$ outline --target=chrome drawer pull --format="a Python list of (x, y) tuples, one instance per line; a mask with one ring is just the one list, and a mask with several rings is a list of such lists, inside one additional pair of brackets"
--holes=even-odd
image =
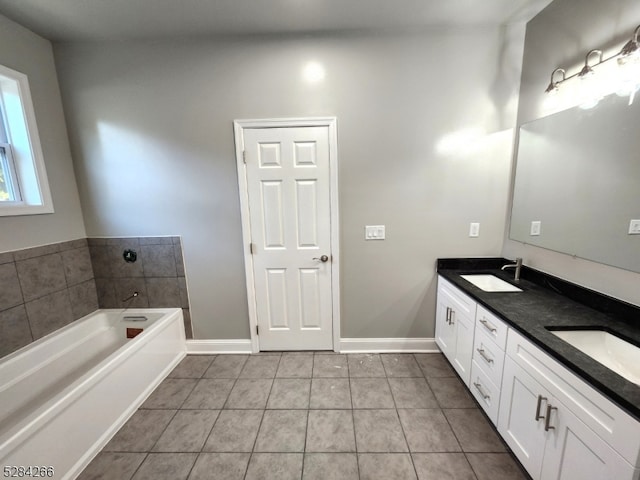
[(449, 307), (447, 307), (446, 314), (446, 320), (448, 324), (450, 324), (451, 312), (451, 308)]
[(477, 351), (482, 358), (488, 363), (493, 363), (494, 361), (493, 359), (489, 357), (485, 354), (485, 350), (483, 349), (478, 348)]
[(487, 394), (483, 391), (482, 386), (480, 383), (473, 382), (474, 385), (482, 397), (486, 400), (486, 399), (490, 399), (490, 395)]
[(490, 324), (487, 320), (483, 318), (484, 319), (479, 320), (489, 331), (493, 333), (497, 331), (497, 328)]
[(555, 429), (555, 427), (554, 426), (550, 426), (550, 423), (551, 411), (556, 410), (557, 410), (557, 408), (550, 405), (548, 405), (546, 409), (545, 427), (545, 431), (549, 431), (551, 429)]
[(540, 415), (540, 413), (542, 401), (547, 401), (547, 398), (540, 395), (538, 395), (536, 412), (535, 415), (535, 420), (538, 421), (543, 418), (546, 416)]

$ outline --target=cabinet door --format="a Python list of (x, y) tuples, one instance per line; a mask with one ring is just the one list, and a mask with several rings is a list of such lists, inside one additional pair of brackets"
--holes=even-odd
[(549, 423), (551, 428), (546, 442), (541, 475), (541, 480), (569, 480), (578, 479), (601, 480), (633, 480), (635, 469), (627, 462), (564, 405), (554, 400), (552, 406), (557, 408), (551, 412)]
[(435, 339), (437, 344), (447, 358), (452, 362), (455, 357), (456, 339), (456, 325), (452, 323), (450, 325), (448, 318), (452, 303), (451, 299), (447, 292), (440, 287), (438, 291), (437, 301), (436, 320)]
[(451, 321), (456, 330), (456, 342), (455, 355), (452, 361), (453, 366), (463, 381), (468, 387), (470, 383), (470, 375), (474, 338), (474, 328), (475, 324), (472, 320), (459, 315), (458, 316), (455, 311), (451, 317)]
[(498, 419), (498, 430), (501, 435), (525, 468), (534, 479), (539, 478), (544, 452), (544, 446), (547, 435), (544, 429), (544, 418), (535, 419), (537, 413), (544, 415), (548, 404), (552, 399), (550, 394), (520, 366), (508, 356), (505, 361)]

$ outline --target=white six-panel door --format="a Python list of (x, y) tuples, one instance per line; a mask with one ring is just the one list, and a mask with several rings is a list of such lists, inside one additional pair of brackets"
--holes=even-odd
[(332, 311), (331, 193), (329, 128), (325, 126), (305, 126), (274, 128), (243, 128), (242, 134), (248, 203), (254, 302), (260, 350), (317, 350), (333, 348)]

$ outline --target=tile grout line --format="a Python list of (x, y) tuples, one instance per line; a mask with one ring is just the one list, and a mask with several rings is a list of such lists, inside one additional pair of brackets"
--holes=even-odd
[(149, 452), (144, 452), (144, 457), (138, 466), (129, 478), (129, 479), (133, 479), (138, 472), (149, 456)]
[[(197, 378), (196, 381), (189, 392), (184, 399), (176, 409), (169, 421), (147, 453), (149, 454), (152, 453), (159, 441), (167, 430), (172, 421), (174, 420), (178, 413), (178, 412), (182, 410), (182, 406), (186, 401), (188, 397), (192, 394), (198, 382)], [(161, 410), (159, 409), (147, 409), (150, 410)], [(138, 411), (142, 408), (140, 407), (137, 411)], [(170, 410), (169, 408), (164, 410)], [(157, 452), (160, 453), (165, 453), (163, 452)]]
[[(222, 411), (222, 408), (219, 409), (196, 409), (199, 410), (206, 410), (210, 411), (217, 410), (217, 414), (216, 418), (212, 424), (210, 429), (206, 435), (198, 452), (195, 460), (187, 476), (187, 479), (190, 475), (198, 459), (203, 452), (204, 447), (213, 430), (213, 429), (219, 418)], [(182, 408), (193, 393), (197, 387), (200, 381), (204, 379), (204, 375), (213, 362), (218, 357), (214, 355), (210, 362), (204, 370), (202, 374), (198, 378), (193, 388), (189, 394), (185, 399), (181, 405), (180, 411), (189, 410)]]
[(26, 302), (24, 299), (24, 293), (17, 267), (17, 263), (14, 255), (12, 263), (16, 274), (17, 283), (20, 290), (21, 300), (22, 298), (22, 303), (10, 308), (15, 308), (21, 306), (23, 307), (25, 316), (27, 321), (27, 323), (31, 337), (31, 342), (34, 342), (36, 340), (34, 336), (33, 331), (26, 306)]
[(302, 467), (300, 473), (300, 479), (302, 479), (304, 475), (304, 469), (307, 452), (306, 450), (309, 431), (309, 420), (311, 409), (311, 402), (310, 404), (311, 396), (311, 391), (313, 379), (313, 372), (315, 364), (315, 352), (312, 356), (312, 361), (309, 386), (308, 407), (306, 410), (307, 414), (306, 423), (305, 433), (305, 437), (302, 455)]
[(471, 462), (470, 462), (466, 452), (463, 451), (462, 453), (467, 463), (471, 469), (472, 472), (476, 479), (478, 478), (477, 473)]
[[(230, 397), (232, 392), (236, 385), (240, 375), (246, 363), (247, 359), (245, 359), (245, 361), (242, 365), (242, 367), (238, 373), (236, 377), (226, 377), (233, 380), (233, 384), (224, 402), (222, 407), (221, 410), (231, 410), (230, 408), (226, 408)], [(211, 366), (212, 366), (215, 361), (214, 359)], [(216, 358), (216, 359), (220, 357), (219, 354)], [(216, 378), (214, 377), (205, 377), (208, 378)], [(217, 419), (216, 422), (217, 424)]]
[(353, 397), (351, 393), (351, 374), (348, 360), (349, 360), (348, 356), (344, 356), (347, 364), (347, 375), (349, 386), (349, 392), (351, 404), (351, 411), (353, 427), (354, 439), (355, 448), (356, 464), (357, 474), (359, 480), (361, 478), (360, 465), (359, 458), (360, 460), (360, 454), (358, 449), (358, 445), (356, 432), (355, 421), (355, 417), (353, 405)]
[[(204, 453), (203, 450), (205, 446), (207, 441), (211, 435), (214, 427), (220, 417), (220, 413), (222, 412), (222, 407), (218, 412), (217, 416), (205, 438), (195, 459), (186, 477), (187, 480), (191, 475), (195, 466), (199, 459)], [(210, 363), (206, 367), (196, 383), (193, 389), (190, 393), (185, 399), (182, 405), (184, 405), (197, 386), (200, 381), (204, 379), (204, 375), (213, 362), (217, 357), (217, 355), (212, 358)]]
[(381, 357), (381, 363), (383, 364), (383, 368), (386, 374), (386, 379), (394, 404), (394, 408), (398, 422), (402, 431), (404, 440), (407, 447), (407, 454), (410, 460), (412, 467), (417, 479), (418, 475), (413, 458), (411, 454), (412, 453), (411, 448), (407, 439), (407, 436), (401, 420), (399, 415), (397, 403), (390, 384), (389, 380), (389, 376)]
[[(255, 453), (263, 453), (261, 452), (255, 452), (257, 442), (267, 409), (267, 404), (273, 388), (273, 384), (275, 380), (275, 376), (279, 367), (282, 357), (282, 353), (280, 355), (274, 376), (271, 382), (271, 386), (265, 402), (264, 408), (262, 410), (262, 416), (256, 432), (256, 436), (254, 440), (249, 459), (247, 463), (247, 467), (244, 478), (246, 479), (251, 462)], [(245, 366), (248, 361), (249, 357), (248, 356), (245, 362)], [(241, 375), (241, 371), (239, 375)], [(229, 395), (231, 395), (231, 391)]]
[[(265, 409), (262, 410), (262, 414), (260, 420), (256, 433), (253, 444), (249, 453), (249, 457), (243, 478), (246, 479), (247, 474), (248, 476), (249, 467), (253, 458), (254, 453), (258, 437), (266, 411), (266, 401), (265, 404)], [(225, 406), (228, 401), (228, 399), (231, 395), (231, 393), (236, 384), (243, 369), (247, 362), (249, 357), (248, 356), (241, 370), (235, 380), (234, 385), (227, 398), (227, 401), (225, 401)], [(272, 383), (271, 389), (273, 386), (273, 381)], [(268, 396), (267, 399), (268, 402)]]

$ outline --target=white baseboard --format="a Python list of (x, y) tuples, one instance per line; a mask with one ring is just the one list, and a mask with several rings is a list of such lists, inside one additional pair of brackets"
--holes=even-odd
[[(435, 342), (435, 338), (341, 338), (340, 343), (340, 353), (439, 353), (440, 351)], [(251, 354), (252, 346), (250, 339), (225, 339), (223, 340), (186, 340), (186, 346), (187, 354)]]
[(434, 338), (341, 338), (340, 343), (340, 353), (439, 353), (440, 351), (437, 346)]
[(186, 346), (187, 354), (216, 354), (223, 353), (248, 354), (252, 354), (252, 345), (250, 339), (224, 339), (220, 340), (186, 340)]

